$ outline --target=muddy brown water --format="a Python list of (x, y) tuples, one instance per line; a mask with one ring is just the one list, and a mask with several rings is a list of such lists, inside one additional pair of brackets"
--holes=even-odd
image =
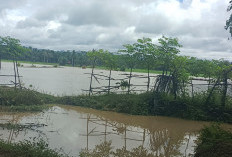
[[(81, 149), (93, 149), (96, 145), (106, 141), (112, 141), (113, 149), (125, 147), (128, 151), (141, 145), (154, 154), (169, 156), (188, 156), (194, 153), (195, 140), (197, 139), (198, 132), (204, 125), (208, 125), (208, 122), (201, 122), (172, 118), (156, 116), (135, 116), (105, 111), (100, 111), (78, 107), (70, 106), (52, 106), (49, 110), (39, 113), (18, 113), (0, 112), (0, 123), (8, 123), (19, 124), (32, 127), (21, 129), (8, 129), (0, 126), (0, 138), (12, 142), (27, 140), (36, 141), (43, 139), (49, 143), (49, 148), (56, 149), (62, 148), (64, 153), (77, 157)], [(224, 126), (231, 129), (232, 125), (224, 124)]]
[[(74, 95), (87, 94), (87, 92), (82, 90), (88, 90), (89, 88), (91, 68), (84, 69), (77, 67), (63, 67), (55, 68), (50, 65), (36, 65), (36, 67), (31, 67), (31, 64), (22, 63), (23, 67), (19, 67), (19, 73), (22, 77), (21, 76), (21, 81), (25, 87), (49, 94), (62, 96), (65, 95)], [(147, 91), (147, 78), (144, 78), (148, 75), (145, 73), (132, 73), (135, 75), (141, 77), (132, 77), (131, 82), (132, 85), (138, 85), (136, 86), (132, 86), (131, 90), (136, 90), (137, 93), (141, 90)], [(124, 79), (128, 80), (127, 78), (128, 72), (112, 71), (112, 78), (117, 79), (111, 81), (111, 86), (117, 86), (120, 81), (119, 79)], [(2, 62), (2, 68), (0, 71), (0, 75), (14, 75), (13, 67), (13, 63), (7, 62)], [(99, 81), (93, 80), (92, 87), (97, 88), (104, 86), (108, 86), (108, 80), (104, 77), (97, 76)], [(194, 80), (194, 92), (207, 90), (207, 86), (204, 85), (208, 83), (205, 81), (198, 81)], [(0, 84), (8, 84), (14, 81), (14, 77), (6, 77), (0, 76)], [(108, 76), (110, 71), (104, 70), (95, 69), (94, 72), (95, 74), (104, 75)], [(155, 78), (155, 74), (150, 74), (151, 78), (150, 80), (150, 84), (151, 90), (154, 85), (156, 77)], [(110, 90), (113, 92), (122, 92), (121, 88), (117, 89)], [(124, 92), (128, 91), (125, 88)], [(191, 91), (190, 87), (188, 91)]]

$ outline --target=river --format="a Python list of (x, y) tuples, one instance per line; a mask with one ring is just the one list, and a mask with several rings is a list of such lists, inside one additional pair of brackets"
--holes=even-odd
[[(164, 117), (154, 116), (135, 116), (116, 113), (115, 112), (101, 111), (72, 106), (54, 106), (46, 111), (39, 113), (14, 113), (0, 112), (0, 123), (5, 123), (20, 124), (26, 126), (32, 126), (21, 129), (7, 129), (0, 126), (0, 138), (8, 141), (15, 142), (25, 140), (33, 140), (37, 141), (42, 138), (49, 143), (49, 147), (56, 149), (62, 148), (65, 153), (77, 157), (82, 148), (93, 149), (96, 145), (106, 141), (112, 141), (113, 149), (125, 147), (128, 151), (141, 145), (154, 154), (167, 157), (172, 156), (189, 156), (194, 153), (195, 140), (197, 139), (198, 132), (204, 125), (208, 125), (208, 122), (201, 122)], [(223, 125), (227, 127), (232, 128), (232, 125)]]

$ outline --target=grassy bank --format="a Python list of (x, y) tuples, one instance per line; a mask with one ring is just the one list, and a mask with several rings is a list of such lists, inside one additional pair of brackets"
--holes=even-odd
[(47, 143), (43, 141), (35, 142), (26, 141), (15, 143), (9, 143), (2, 140), (0, 140), (0, 156), (3, 157), (41, 157), (63, 157), (66, 155), (61, 154), (59, 151), (53, 150), (49, 148), (48, 147)]
[(164, 116), (175, 117), (194, 120), (215, 121), (220, 122), (232, 123), (232, 110), (231, 106), (221, 107), (223, 106), (218, 105), (216, 100), (214, 100), (209, 104), (205, 104), (206, 93), (202, 93), (197, 95), (193, 98), (189, 96), (184, 96), (175, 98), (171, 95), (148, 92), (149, 93), (137, 94), (116, 94), (93, 96), (90, 97), (86, 96), (67, 96), (61, 97), (57, 99), (57, 103), (61, 104), (79, 106), (101, 110), (107, 110), (136, 115), (157, 115)]
[(208, 93), (203, 93), (197, 94), (193, 97), (187, 96), (188, 95), (175, 98), (172, 95), (159, 93), (150, 92), (139, 94), (109, 94), (93, 96), (90, 97), (85, 95), (79, 96), (69, 96), (57, 97), (46, 94), (41, 93), (27, 89), (17, 89), (6, 87), (0, 87), (0, 108), (5, 109), (16, 111), (41, 111), (48, 106), (44, 104), (59, 104), (79, 106), (101, 110), (112, 111), (129, 114), (138, 115), (157, 115), (164, 116), (175, 117), (194, 120), (215, 121), (220, 122), (232, 123), (232, 105), (231, 100), (228, 99), (227, 106), (217, 105), (220, 104), (220, 96), (215, 96), (208, 104), (204, 104)]
[(45, 94), (40, 93), (32, 90), (26, 89), (16, 89), (9, 87), (0, 87), (0, 110), (3, 111), (20, 111), (18, 112), (27, 111), (41, 111), (45, 109), (49, 108), (49, 106), (44, 104), (47, 104), (55, 102), (56, 98), (53, 96)]

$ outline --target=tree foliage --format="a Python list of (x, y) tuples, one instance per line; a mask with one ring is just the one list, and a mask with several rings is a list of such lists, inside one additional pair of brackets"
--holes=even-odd
[[(228, 30), (229, 30), (229, 32), (231, 35), (232, 37), (232, 13), (229, 18), (226, 22), (226, 24), (225, 29)], [(227, 9), (227, 10), (229, 13), (232, 9), (232, 0), (230, 0), (229, 5)]]

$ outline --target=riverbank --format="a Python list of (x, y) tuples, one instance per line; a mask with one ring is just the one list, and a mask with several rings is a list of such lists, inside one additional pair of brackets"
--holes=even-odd
[(96, 109), (100, 110), (111, 111), (128, 114), (137, 115), (155, 115), (173, 117), (194, 120), (212, 121), (219, 122), (232, 123), (232, 109), (231, 100), (226, 100), (228, 101), (227, 106), (224, 107), (219, 105), (220, 98), (216, 96), (214, 100), (210, 101), (209, 104), (205, 104), (205, 102), (207, 95), (206, 93), (202, 93), (198, 94), (193, 97), (187, 96), (175, 97), (169, 94), (163, 94), (159, 93), (149, 92), (138, 94), (116, 94), (112, 93), (110, 94), (87, 96), (88, 95), (72, 96), (52, 96), (47, 94), (43, 94), (32, 90), (26, 89), (16, 89), (8, 87), (0, 87), (0, 106), (3, 108), (7, 108), (9, 109), (23, 111), (24, 109), (28, 111), (40, 111), (46, 108), (45, 104), (58, 104), (78, 106)]

